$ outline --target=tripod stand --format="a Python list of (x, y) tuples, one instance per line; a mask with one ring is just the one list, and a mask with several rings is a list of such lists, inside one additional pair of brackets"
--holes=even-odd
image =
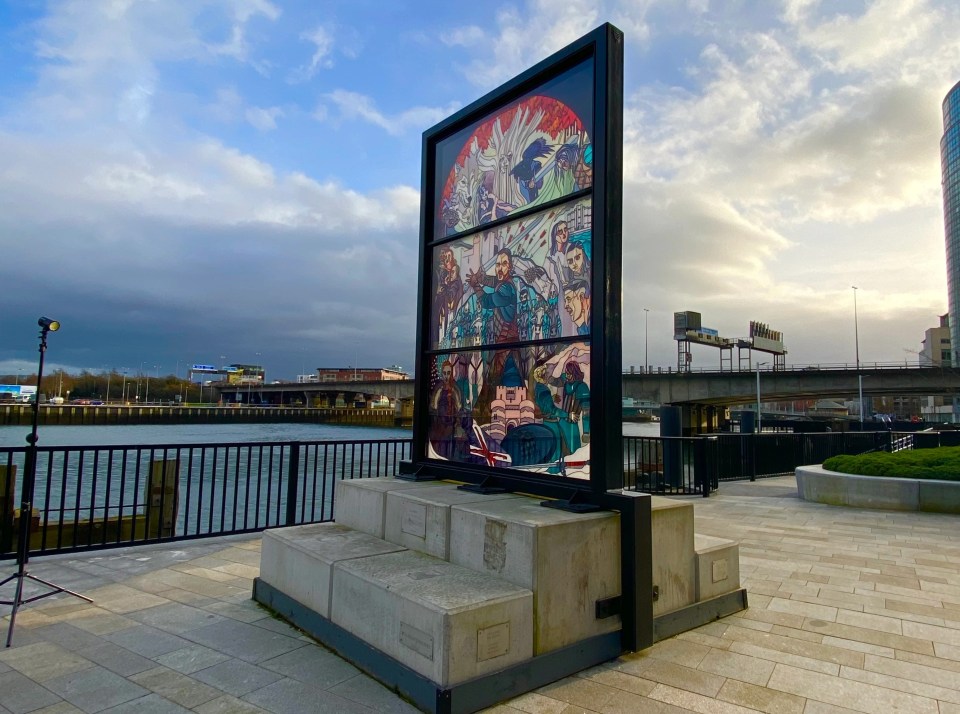
[[(11, 647), (17, 612), (21, 606), (60, 593), (65, 593), (92, 603), (91, 599), (30, 574), (26, 568), (29, 559), (30, 529), (36, 477), (39, 406), (39, 391), (43, 373), (44, 357), (47, 346), (46, 340), (48, 332), (58, 330), (60, 326), (59, 322), (42, 316), (37, 323), (41, 326), (37, 386), (38, 392), (33, 402), (32, 431), (26, 438), (28, 445), (25, 456), (24, 471), (21, 490), (21, 507), (18, 531), (17, 552), (17, 572), (0, 582), (0, 587), (16, 579), (16, 588), (13, 600), (0, 601), (1, 605), (13, 605), (12, 609), (5, 647)], [(29, 580), (47, 587), (49, 591), (23, 599), (24, 580)]]

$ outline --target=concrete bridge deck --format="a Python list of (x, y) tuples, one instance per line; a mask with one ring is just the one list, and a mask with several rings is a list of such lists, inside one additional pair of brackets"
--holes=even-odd
[[(761, 392), (764, 401), (785, 401), (805, 399), (850, 397), (857, 394), (861, 375), (864, 395), (950, 395), (960, 393), (960, 368), (922, 367), (898, 365), (862, 365), (858, 372), (853, 366), (825, 367), (800, 367), (781, 370), (760, 369)], [(757, 371), (729, 371), (627, 373), (623, 375), (623, 396), (662, 404), (726, 406), (756, 402)], [(299, 394), (308, 402), (313, 395), (346, 394), (384, 395), (393, 400), (413, 399), (416, 381), (412, 380), (343, 382), (268, 385), (252, 388), (253, 396), (262, 393), (268, 401)], [(216, 387), (231, 402), (237, 395), (245, 402), (252, 392), (246, 385)]]

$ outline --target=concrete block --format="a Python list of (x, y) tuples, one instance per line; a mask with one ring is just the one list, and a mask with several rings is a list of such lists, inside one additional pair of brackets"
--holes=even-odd
[(653, 603), (655, 616), (687, 606), (696, 602), (696, 563), (694, 555), (694, 504), (655, 496), (651, 498), (652, 551), (653, 585), (659, 588), (659, 598)]
[(402, 551), (404, 548), (336, 523), (317, 524), (268, 530), (263, 533), (261, 556), (260, 579), (322, 616), (329, 618), (333, 564), (342, 560)]
[(540, 499), (524, 498), (470, 503), (451, 506), (450, 562), (475, 570), (499, 576), (534, 593), (534, 652), (539, 655), (592, 636), (620, 630), (620, 616), (596, 619), (595, 601), (621, 594), (619, 513), (607, 512), (577, 514), (541, 507)]
[(414, 551), (395, 553), (343, 561), (335, 564), (331, 621), (440, 686), (451, 686), (532, 658), (532, 592), (498, 578), (466, 569)]
[(695, 538), (697, 583), (696, 600), (700, 602), (740, 588), (739, 567), (739, 546), (737, 542), (721, 538), (697, 534)]
[(394, 490), (387, 493), (384, 538), (389, 541), (449, 561), (450, 516), (451, 506), (463, 504), (522, 498), (510, 493), (485, 495), (459, 489), (452, 483), (441, 488), (410, 490)]
[(334, 519), (338, 523), (383, 539), (386, 505), (386, 497), (389, 492), (397, 490), (413, 490), (432, 489), (448, 485), (438, 481), (408, 481), (392, 478), (364, 478), (337, 481), (335, 496)]

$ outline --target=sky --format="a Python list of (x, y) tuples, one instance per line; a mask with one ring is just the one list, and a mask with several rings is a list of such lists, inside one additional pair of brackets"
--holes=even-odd
[[(783, 333), (788, 365), (854, 363), (857, 341), (861, 363), (917, 361), (925, 330), (936, 325), (947, 304), (939, 147), (943, 97), (960, 78), (960, 5), (953, 0), (722, 0), (537, 0), (476, 3), (424, 0), (0, 0), (0, 374), (36, 373), (38, 316), (57, 318), (63, 327), (49, 338), (46, 369), (124, 370), (184, 376), (188, 364), (262, 363), (268, 380), (288, 379), (321, 366), (399, 367), (414, 371), (422, 132), (598, 25), (610, 21), (625, 33), (623, 283), (623, 364), (676, 367), (673, 312), (692, 310), (724, 337), (745, 337), (752, 319)], [(720, 367), (717, 349), (693, 346), (693, 369)]]

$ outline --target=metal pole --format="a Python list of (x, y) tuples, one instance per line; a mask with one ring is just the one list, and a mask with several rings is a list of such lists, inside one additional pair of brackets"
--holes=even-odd
[(864, 415), (863, 412), (864, 408), (863, 403), (863, 395), (862, 384), (863, 376), (860, 374), (858, 374), (859, 407), (859, 419), (861, 426), (861, 432), (864, 419)]
[(855, 323), (855, 352), (856, 366), (858, 373), (860, 368), (859, 351), (858, 328), (857, 298), (858, 286), (851, 286), (854, 292)]
[(649, 309), (644, 308), (645, 318), (645, 354), (644, 373), (648, 373), (649, 369), (648, 346), (648, 317)]
[[(31, 431), (26, 438), (28, 444), (24, 461), (24, 473), (21, 486), (21, 504), (18, 528), (17, 557), (17, 572), (0, 582), (0, 587), (14, 579), (17, 581), (13, 600), (0, 602), (12, 605), (6, 643), (7, 648), (11, 647), (18, 609), (24, 604), (55, 595), (62, 592), (90, 602), (94, 602), (89, 598), (45, 580), (29, 574), (27, 567), (29, 559), (31, 529), (38, 453), (39, 391), (42, 381), (45, 352), (47, 348), (47, 336), (49, 331), (59, 329), (59, 323), (42, 317), (39, 322), (41, 326), (37, 380), (38, 388), (37, 395), (33, 402)], [(49, 592), (33, 595), (25, 599), (23, 595), (24, 582), (27, 578), (49, 588)]]
[(756, 379), (757, 401), (757, 433), (761, 433), (761, 403), (760, 380), (760, 364), (759, 361), (756, 365)]

